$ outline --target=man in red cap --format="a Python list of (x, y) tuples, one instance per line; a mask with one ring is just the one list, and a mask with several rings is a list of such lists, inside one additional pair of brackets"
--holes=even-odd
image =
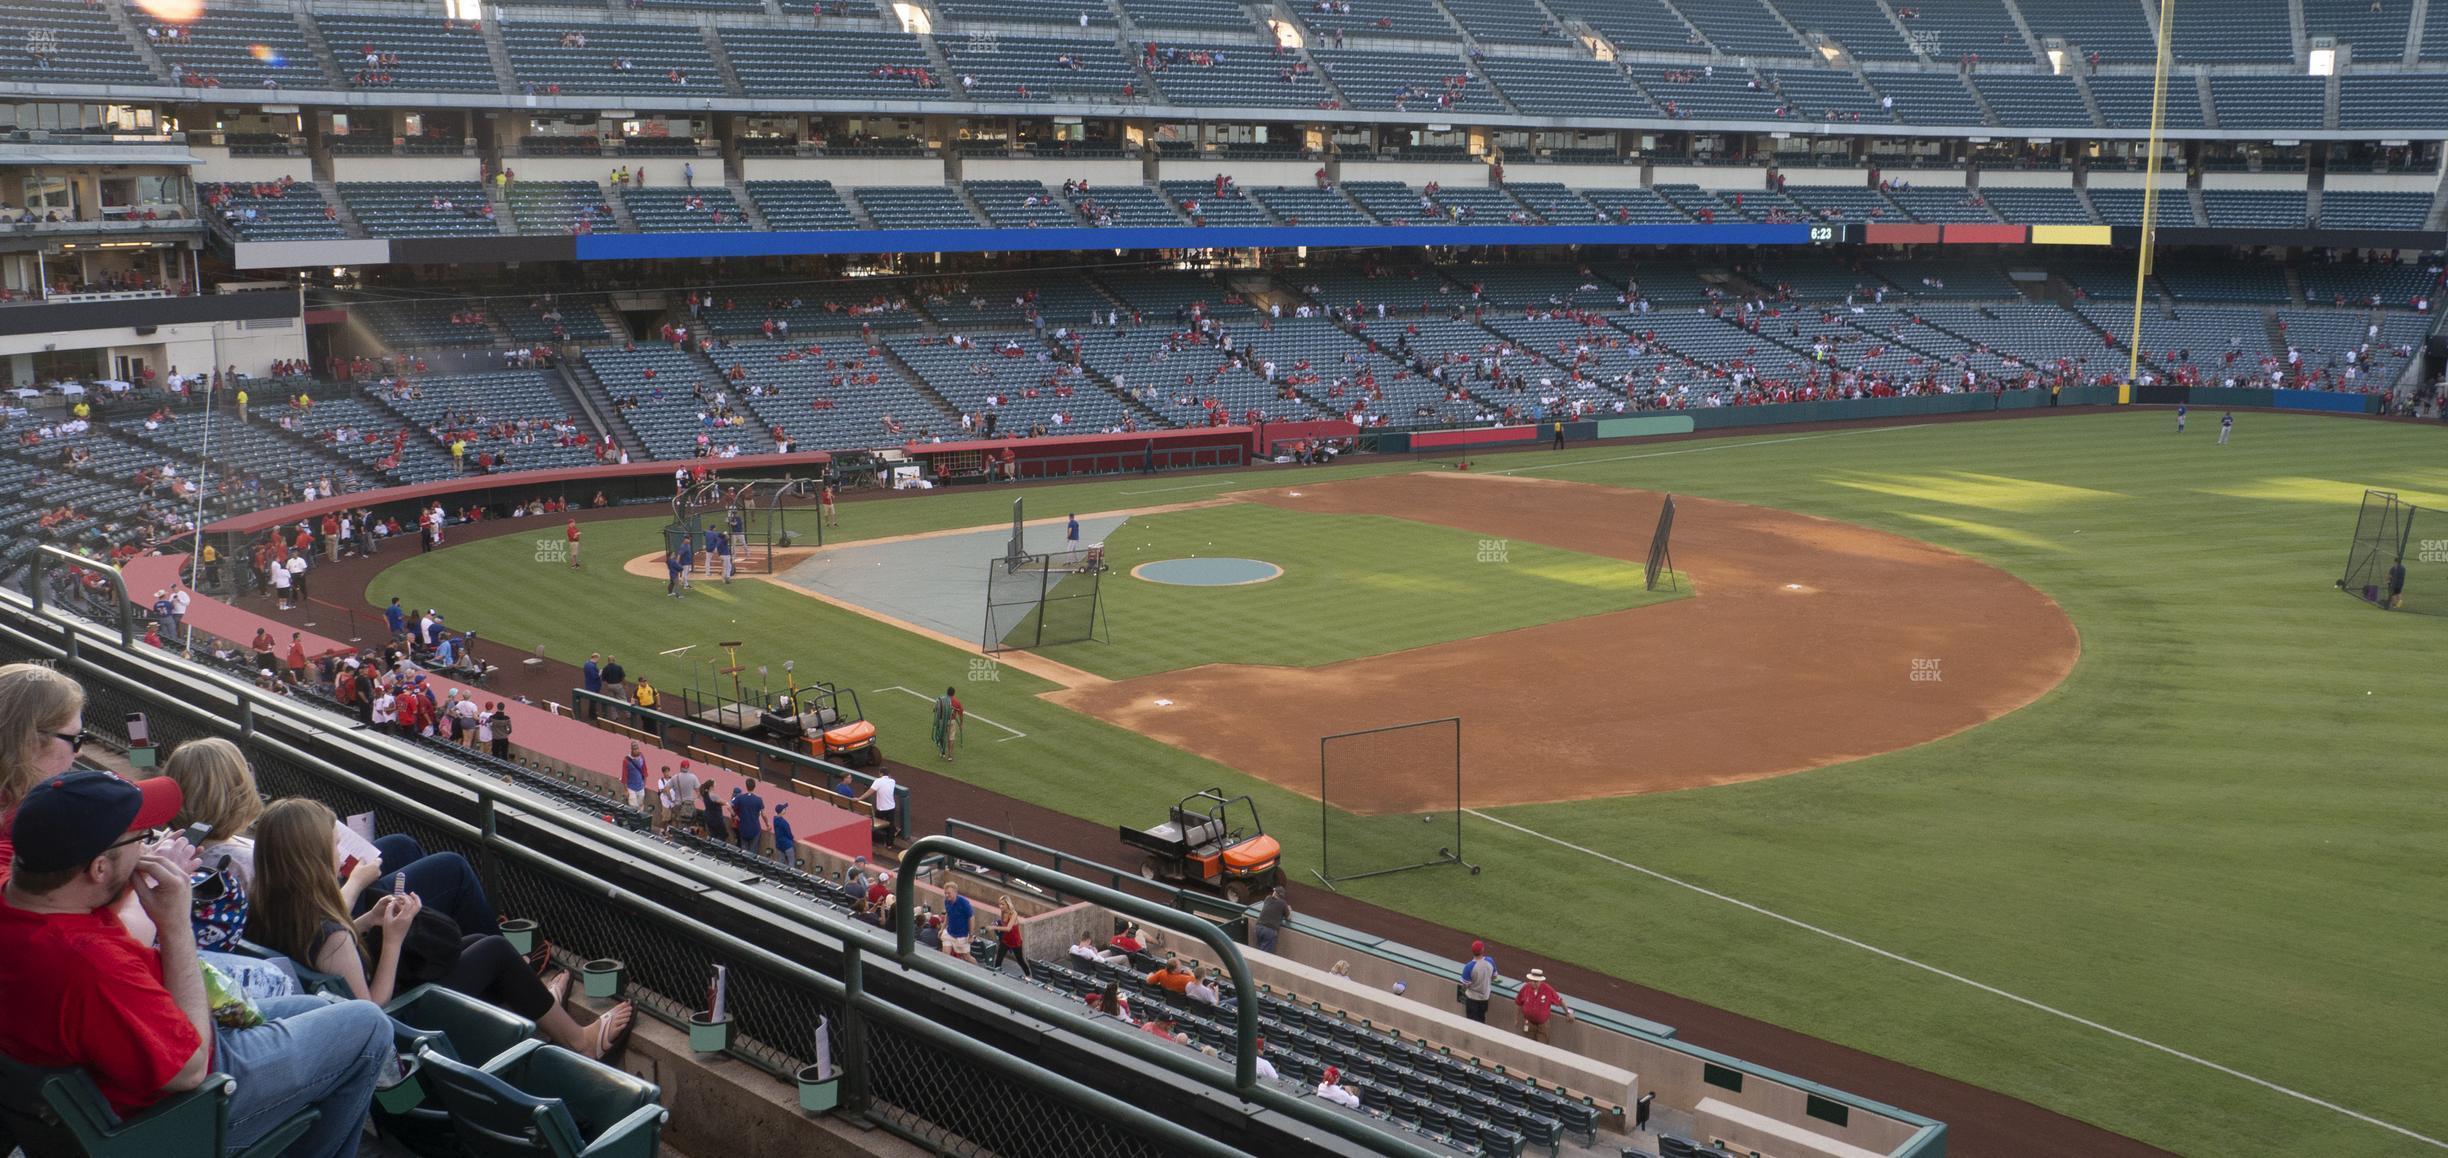
[(1474, 940), (1470, 946), (1472, 956), (1462, 970), (1460, 992), (1467, 1016), (1474, 1021), (1486, 1022), (1493, 986), (1498, 974), (1493, 958), (1487, 955), (1483, 941)]
[(1361, 1103), (1359, 1096), (1341, 1083), (1341, 1073), (1337, 1067), (1329, 1066), (1325, 1069), (1315, 1092), (1322, 1099), (1353, 1109), (1360, 1109)]
[[(78, 769), (39, 782), (22, 801), (12, 823), (13, 867), (0, 902), (0, 1052), (40, 1067), (82, 1067), (120, 1117), (202, 1085), (209, 1073), (230, 1074), (228, 1146), (234, 1151), (253, 1144), (303, 1108), (318, 1108), (320, 1119), (285, 1152), (290, 1158), (350, 1158), (357, 1146), (377, 1077), (393, 1068), (390, 1019), (374, 1004), (315, 995), (276, 998), (217, 1014), (209, 1006), (192, 926), (190, 879), (176, 840), (154, 843), (148, 835), (175, 816), (184, 801), (177, 783), (163, 776), (136, 785), (108, 772)], [(158, 930), (158, 948), (131, 938), (113, 908), (129, 890)]]

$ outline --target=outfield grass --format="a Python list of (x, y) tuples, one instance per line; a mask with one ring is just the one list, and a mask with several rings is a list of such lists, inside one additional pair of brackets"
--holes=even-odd
[[(1634, 607), (1676, 596), (1645, 591), (1643, 566), (1534, 544), (1485, 540), (1466, 531), (1390, 517), (1306, 513), (1247, 503), (1134, 516), (1104, 543), (1109, 571), (1101, 588), (1114, 640), (1046, 648), (1042, 655), (1115, 679), (1216, 663), (1312, 666)], [(1191, 557), (1253, 557), (1284, 568), (1275, 580), (1241, 586), (1191, 587), (1136, 580), (1129, 572), (1141, 563)]]
[[(1352, 883), (1357, 896), (2003, 1091), (2187, 1154), (2397, 1155), (2430, 1151), (2423, 1143), (1986, 991), (1631, 871), (1495, 822), (1499, 820), (1683, 879), (1901, 956), (2434, 1137), (2448, 1136), (2447, 826), (2448, 736), (2435, 689), (2448, 619), (2378, 613), (2333, 590), (2363, 486), (2448, 497), (2440, 430), (2247, 413), (2231, 447), (2148, 412), (1601, 448), (1516, 459), (1541, 476), (1756, 502), (1891, 530), (1997, 562), (2060, 601), (2082, 633), (2084, 658), (2060, 689), (1998, 722), (1913, 750), (1778, 779), (1649, 797), (1503, 809), (1466, 826), (1478, 879), (1440, 870)], [(862, 687), (936, 687), (968, 673), (968, 656), (759, 583), (674, 606), (645, 580), (538, 566), (522, 585), (523, 540), (492, 540), (402, 562), (368, 593), (443, 604), (502, 642), (569, 658), (606, 645), (668, 681), (667, 664), (639, 655), (743, 628)], [(1254, 793), (1297, 872), (1315, 860), (1315, 806), (1231, 771), (1035, 700), (1042, 683), (1006, 667), (997, 682), (962, 687), (971, 709), (1029, 734), (1004, 744), (979, 727), (950, 774), (1104, 823), (1145, 823), (1185, 789), (1219, 783)], [(844, 506), (852, 538), (997, 522), (1005, 494)], [(1144, 505), (1277, 480), (1240, 475), (1155, 488), (1141, 480), (1027, 492), (1081, 512)], [(893, 756), (934, 767), (918, 697), (870, 696)], [(654, 519), (591, 528), (592, 560), (652, 551)]]

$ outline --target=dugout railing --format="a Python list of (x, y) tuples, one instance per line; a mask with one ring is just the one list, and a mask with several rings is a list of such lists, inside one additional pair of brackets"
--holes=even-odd
[[(714, 762), (739, 761), (733, 750), (747, 753), (769, 782), (830, 786), (839, 774), (847, 774), (864, 790), (873, 786), (874, 774), (781, 747), (691, 717), (639, 706), (626, 700), (578, 688), (571, 689), (571, 710), (590, 709), (598, 715), (581, 718), (600, 718), (654, 735), (666, 742), (676, 732), (683, 737), (681, 748), (716, 758)], [(912, 789), (906, 783), (898, 787), (902, 831), (909, 831), (913, 805)]]
[[(221, 735), (244, 743), (268, 794), (312, 794), (345, 814), (373, 810), (386, 830), (412, 834), (428, 849), (466, 855), (503, 911), (535, 919), (561, 949), (619, 959), (642, 1014), (682, 1023), (716, 963), (729, 967), (735, 1057), (784, 1079), (810, 1061), (822, 1033), (841, 1064), (845, 1109), (927, 1148), (1030, 1154), (1422, 1153), (1410, 1142), (1277, 1088), (1251, 1087), (1222, 1065), (1013, 986), (987, 971), (916, 968), (884, 932), (816, 907), (747, 873), (728, 872), (523, 787), (430, 758), (401, 741), (336, 725), (330, 714), (158, 650), (120, 644), (116, 631), (11, 591), (0, 595), (0, 662), (43, 661), (68, 673), (87, 689), (89, 725), (100, 740), (125, 745), (127, 713), (144, 712), (158, 746)], [(1195, 918), (1148, 919), (1195, 937)], [(994, 859), (989, 849), (946, 844), (952, 854)]]

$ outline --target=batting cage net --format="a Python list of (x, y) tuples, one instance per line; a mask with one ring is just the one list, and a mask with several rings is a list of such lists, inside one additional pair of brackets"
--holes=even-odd
[(2405, 502), (2392, 492), (2366, 490), (2340, 588), (2380, 608), (2448, 616), (2448, 512), (2424, 508)]
[(1447, 718), (1325, 736), (1320, 741), (1322, 839), (1318, 877), (1330, 887), (1344, 881), (1441, 864), (1462, 864), (1462, 809), (1461, 719)]
[(1102, 552), (1083, 554), (1005, 554), (989, 562), (983, 646), (989, 653), (1090, 641), (1111, 642), (1101, 602)]

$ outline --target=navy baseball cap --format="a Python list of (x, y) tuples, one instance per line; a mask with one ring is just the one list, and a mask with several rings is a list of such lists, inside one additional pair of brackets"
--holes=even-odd
[(166, 826), (183, 807), (183, 793), (177, 782), (165, 776), (134, 783), (108, 771), (76, 770), (46, 779), (35, 786), (20, 803), (10, 831), (17, 868), (48, 872), (81, 866), (105, 852), (127, 834)]

